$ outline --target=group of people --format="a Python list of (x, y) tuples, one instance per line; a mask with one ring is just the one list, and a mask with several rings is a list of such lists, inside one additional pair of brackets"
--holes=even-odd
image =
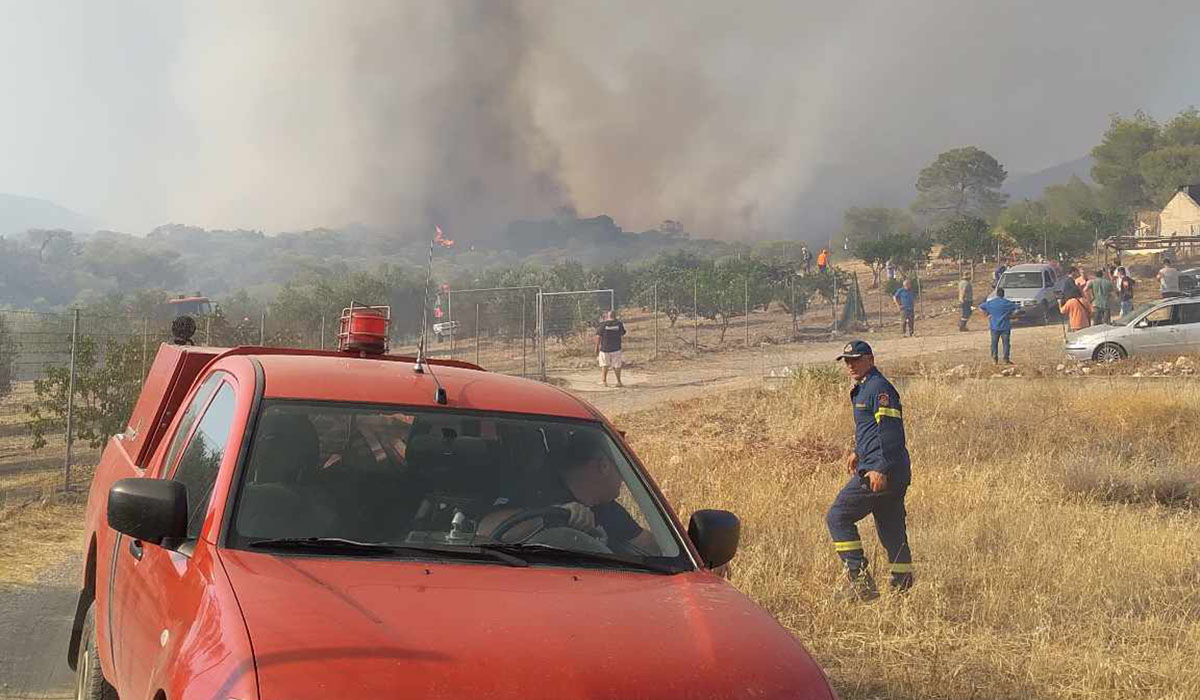
[[(829, 266), (830, 258), (830, 254), (828, 248), (822, 248), (816, 257), (816, 264), (819, 273), (825, 273)], [(805, 246), (801, 246), (800, 259), (805, 275), (809, 274), (811, 270), (811, 266), (814, 260), (812, 252)]]

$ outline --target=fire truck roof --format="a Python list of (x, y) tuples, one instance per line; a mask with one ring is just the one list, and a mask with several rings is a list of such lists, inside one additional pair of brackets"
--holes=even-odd
[(560, 389), (541, 382), (488, 372), (466, 366), (433, 365), (422, 373), (414, 371), (412, 359), (358, 357), (331, 353), (313, 354), (251, 354), (261, 365), (265, 375), (264, 396), (268, 398), (302, 399), (436, 407), (434, 373), (446, 391), (448, 402), (443, 408), (522, 413), (595, 420), (597, 414), (588, 404)]

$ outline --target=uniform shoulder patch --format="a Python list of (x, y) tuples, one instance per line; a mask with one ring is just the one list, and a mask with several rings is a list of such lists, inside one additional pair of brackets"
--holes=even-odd
[(877, 397), (877, 402), (880, 407), (890, 407), (890, 398), (887, 392), (880, 392)]

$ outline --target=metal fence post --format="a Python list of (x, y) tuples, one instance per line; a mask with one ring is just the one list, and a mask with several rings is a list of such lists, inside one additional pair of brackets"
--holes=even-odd
[(266, 312), (262, 311), (260, 318), (260, 346), (265, 346), (265, 324)]
[(745, 331), (745, 344), (748, 350), (750, 346), (749, 319), (748, 286), (748, 274), (744, 280), (744, 305), (745, 321), (744, 325)]
[(480, 329), (479, 325), (480, 317), (480, 304), (476, 302), (475, 327), (475, 364), (479, 366), (480, 358)]
[(320, 323), (320, 328), (319, 349), (324, 350), (325, 348), (325, 340), (326, 320), (326, 316), (322, 313)]
[(212, 316), (207, 316), (205, 320), (206, 324), (205, 337), (205, 346), (212, 346), (211, 328), (212, 322)]
[(653, 287), (653, 353), (652, 358), (657, 358), (659, 353), (658, 318), (658, 285), (656, 281)]
[(66, 417), (66, 453), (64, 463), (64, 477), (63, 490), (67, 491), (70, 487), (72, 460), (73, 436), (73, 415), (74, 393), (76, 378), (76, 359), (78, 352), (80, 309), (74, 309), (73, 313), (71, 339), (71, 353), (69, 365), (69, 372)]
[(698, 332), (699, 324), (698, 301), (698, 280), (694, 280), (694, 307), (693, 311), (694, 327), (694, 352), (698, 354)]
[(527, 299), (525, 296), (525, 290), (522, 290), (521, 340), (522, 344), (522, 377), (527, 377), (527, 372), (526, 350), (527, 340)]
[(795, 275), (793, 275), (789, 278), (790, 286), (790, 297), (791, 301), (790, 305), (792, 321), (792, 340), (795, 340), (797, 335), (797, 311), (795, 301)]
[(537, 349), (539, 365), (539, 371), (542, 381), (548, 380), (547, 374), (545, 344), (544, 309), (544, 301), (542, 291), (539, 289), (537, 293), (535, 306), (537, 318), (536, 322), (537, 340)]

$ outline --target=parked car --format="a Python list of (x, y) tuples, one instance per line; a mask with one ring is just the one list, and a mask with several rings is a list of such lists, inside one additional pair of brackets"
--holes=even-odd
[(448, 321), (433, 324), (432, 329), (437, 340), (440, 341), (459, 330), (460, 325), (460, 321)]
[(1116, 361), (1132, 355), (1177, 354), (1200, 351), (1200, 297), (1193, 296), (1167, 299), (1144, 304), (1109, 324), (1095, 326), (1067, 335), (1066, 353), (1077, 360)]
[(1200, 268), (1191, 268), (1180, 272), (1179, 282), (1180, 290), (1185, 293), (1189, 293), (1200, 287)]
[[(1018, 309), (1010, 316), (1014, 320), (1023, 319), (1036, 322), (1047, 323), (1058, 316), (1058, 306), (1055, 293), (1057, 278), (1055, 268), (1049, 264), (1039, 263), (1018, 264), (1007, 269), (1000, 278), (997, 286), (1004, 289), (1006, 298), (1018, 304)], [(988, 295), (988, 299), (996, 297), (994, 291)]]
[(162, 345), (124, 433), (111, 439), (95, 472), (86, 512), (86, 555), (68, 657), (78, 675), (79, 698), (257, 699), (400, 698), (835, 698), (823, 673), (792, 635), (718, 574), (738, 547), (739, 521), (728, 511), (697, 510), (685, 529), (622, 435), (592, 406), (548, 384), (490, 373), (468, 363), (367, 353), (259, 348), (221, 349)]

